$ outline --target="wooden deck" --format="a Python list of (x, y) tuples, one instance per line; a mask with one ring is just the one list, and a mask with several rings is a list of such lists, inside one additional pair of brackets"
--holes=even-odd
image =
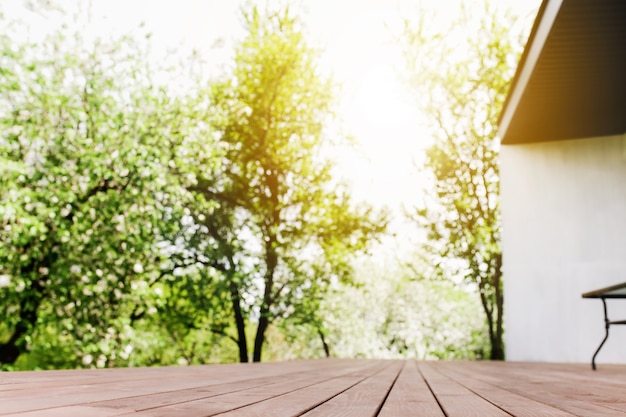
[(477, 362), (431, 362), (333, 359), (274, 363), (69, 371), (52, 371), (0, 373), (0, 415), (84, 417), (125, 416), (164, 416), (285, 417), (290, 416), (329, 417), (482, 416), (559, 416), (626, 416), (626, 365), (599, 365), (598, 371), (592, 372), (589, 365), (537, 364)]

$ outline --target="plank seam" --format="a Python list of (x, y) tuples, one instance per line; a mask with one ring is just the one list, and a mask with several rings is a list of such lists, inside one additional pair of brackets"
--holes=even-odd
[[(578, 415), (571, 412), (564, 408), (557, 406), (552, 403), (544, 402), (539, 401), (531, 395), (527, 395), (521, 390), (510, 389), (506, 387), (497, 385), (480, 377), (480, 375), (476, 376), (472, 374), (470, 376), (481, 382), (489, 385), (503, 390), (526, 399), (574, 416)], [(477, 396), (490, 403), (496, 407), (500, 409), (506, 413), (514, 417), (516, 417), (509, 412), (488, 399), (460, 381), (454, 380), (459, 384)], [(439, 373), (444, 375), (450, 379), (454, 379), (445, 373)], [(604, 406), (604, 408), (613, 409), (607, 406)], [(466, 371), (460, 373), (467, 375)], [(616, 411), (622, 411), (621, 409)]]
[(348, 387), (332, 396), (316, 405), (305, 410), (297, 416), (302, 416), (311, 411), (317, 408), (330, 401), (349, 390), (371, 377), (373, 377), (377, 375), (385, 370), (384, 367), (379, 370), (374, 373), (374, 374), (366, 376)]
[(433, 397), (434, 398), (445, 417), (450, 417), (437, 397), (434, 392), (430, 384), (426, 378), (424, 376), (420, 368), (419, 364), (417, 364), (417, 369), (420, 375), (427, 386)]
[[(510, 416), (515, 417), (515, 416), (505, 409), (487, 398), (463, 383), (451, 377), (444, 372), (435, 371), (441, 375), (455, 382), (477, 396), (478, 397), (491, 404), (495, 407), (499, 409)], [(510, 392), (514, 395), (515, 393)], [(503, 389), (505, 388), (499, 387)], [(529, 399), (531, 398), (526, 398)]]
[[(236, 389), (216, 394), (212, 394), (187, 400), (173, 402), (156, 406), (138, 409), (134, 412), (139, 412), (171, 406), (173, 405), (177, 405), (223, 396), (250, 390), (261, 387), (266, 386), (266, 382), (258, 382), (257, 385), (250, 386), (246, 388)], [(182, 392), (188, 389), (177, 389), (179, 390), (163, 391), (156, 394), (158, 394)], [(238, 381), (233, 382), (242, 382), (253, 381), (256, 379), (267, 379), (270, 377), (262, 377), (258, 378), (251, 378)], [(122, 397), (119, 399), (128, 399), (145, 397), (143, 395), (136, 395), (128, 397)], [(206, 388), (221, 385), (218, 383), (204, 386), (200, 386), (194, 389)], [(296, 375), (300, 372), (291, 372), (281, 375), (283, 376)], [(89, 405), (93, 405), (104, 401), (95, 401), (85, 404)]]
[[(224, 414), (247, 407), (267, 401), (287, 395), (294, 392), (330, 381), (347, 376), (353, 373), (360, 372), (358, 371), (351, 372), (333, 377), (321, 382), (317, 382), (300, 388), (267, 398), (248, 404), (244, 405), (214, 414), (207, 415), (206, 417), (211, 417)], [(314, 409), (329, 401), (352, 388), (370, 377), (378, 374), (386, 368), (383, 368), (375, 372), (374, 374), (366, 376), (334, 395), (316, 405), (302, 411), (298, 416), (301, 416)]]
[(396, 383), (400, 375), (404, 369), (406, 365), (407, 361), (404, 361), (401, 368), (400, 368), (388, 390), (380, 405), (377, 409), (375, 413), (375, 416), (379, 416), (379, 415), (388, 399), (390, 395), (392, 390)]
[[(209, 395), (182, 401), (175, 401), (167, 404), (163, 404), (156, 406), (136, 409), (131, 413), (146, 411), (174, 405), (178, 405), (187, 403), (236, 393), (265, 386), (265, 382), (259, 382), (258, 384), (247, 388), (237, 389), (217, 394)], [(99, 403), (110, 401), (111, 400), (95, 400), (86, 402), (77, 402), (47, 407), (37, 408), (20, 412), (20, 413), (29, 412), (33, 412), (56, 409), (61, 409), (67, 407), (98, 407)], [(152, 395), (169, 394), (186, 391), (192, 389), (201, 389), (221, 385), (219, 383), (195, 386), (190, 388), (184, 388), (172, 390), (161, 391), (148, 394), (132, 394), (128, 396), (115, 398), (114, 400), (123, 400), (137, 398), (141, 398)], [(240, 382), (253, 381), (256, 379), (266, 379), (270, 377), (254, 377), (233, 382)], [(284, 376), (299, 374), (298, 372), (289, 372), (282, 375)], [(140, 382), (143, 379), (135, 379)], [(1, 412), (0, 415), (6, 415)]]
[[(206, 385), (195, 385), (183, 388), (165, 390), (138, 394), (129, 390), (126, 395), (124, 390), (116, 389), (122, 396), (104, 400), (100, 399), (83, 402), (70, 402), (60, 405), (48, 406), (22, 411), (39, 411), (58, 408), (81, 406), (98, 407), (99, 403), (118, 400), (138, 398), (142, 398), (146, 396), (180, 392), (196, 389), (203, 389), (223, 385), (224, 383), (217, 382)], [(80, 382), (67, 384), (63, 387), (68, 388), (86, 386), (94, 388), (103, 385), (114, 385), (110, 379), (102, 379), (98, 380), (90, 378)], [(240, 380), (234, 380), (227, 383), (245, 382), (271, 378), (276, 375), (261, 376), (245, 377)], [(209, 398), (216, 395), (223, 395), (257, 387), (263, 386), (265, 382), (259, 382), (258, 385), (249, 388), (239, 389), (219, 394), (209, 395), (200, 399)], [(141, 382), (146, 380), (146, 375), (141, 377), (125, 378), (123, 382)], [(123, 368), (96, 369), (95, 371), (99, 373), (109, 371), (119, 370)], [(13, 389), (0, 391), (5, 392), (24, 391), (22, 387)], [(177, 401), (168, 405), (175, 405), (195, 400), (186, 400), (184, 401)], [(298, 371), (289, 371), (284, 374), (285, 376), (298, 374)], [(63, 370), (62, 372), (75, 372), (75, 370)], [(54, 388), (54, 385), (44, 387), (45, 389)], [(162, 406), (148, 407), (147, 409), (158, 408)], [(133, 368), (126, 368), (127, 371)], [(59, 371), (49, 371), (53, 373)], [(142, 409), (134, 411), (144, 411)], [(0, 415), (5, 415), (1, 411)], [(199, 365), (198, 367), (208, 365)]]

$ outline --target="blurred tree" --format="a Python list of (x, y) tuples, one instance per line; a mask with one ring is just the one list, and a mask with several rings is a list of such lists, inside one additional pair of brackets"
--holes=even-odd
[[(327, 341), (334, 355), (341, 357), (414, 358), (423, 360), (442, 359), (481, 359), (488, 353), (488, 339), (479, 301), (471, 292), (448, 281), (436, 281), (422, 278), (427, 267), (416, 261), (410, 268), (403, 262), (394, 262), (368, 258), (358, 261), (355, 267), (358, 277), (358, 285), (347, 286), (335, 285), (330, 293), (320, 303), (317, 314), (323, 321)], [(319, 340), (311, 330), (297, 335), (299, 344), (319, 345)]]
[(485, 1), (483, 9), (462, 8), (462, 17), (445, 31), (435, 32), (426, 15), (422, 15), (421, 20), (406, 22), (403, 38), (409, 81), (417, 99), (433, 123), (435, 142), (427, 151), (426, 168), (434, 178), (434, 192), (423, 206), (418, 208), (413, 218), (428, 230), (430, 241), (427, 245), (434, 257), (435, 275), (452, 279), (461, 279), (477, 288), (487, 323), (491, 346), (491, 359), (504, 359), (503, 331), (502, 255), (500, 243), (499, 169), (498, 164), (499, 141), (496, 135), (498, 118), (523, 45), (522, 31), (510, 12), (500, 13)]
[(165, 256), (161, 243), (177, 233), (184, 212), (185, 194), (176, 176), (168, 175), (173, 152), (194, 127), (186, 113), (187, 100), (171, 94), (152, 79), (153, 73), (144, 48), (130, 39), (84, 45), (80, 35), (70, 35), (68, 31), (55, 33), (41, 42), (30, 43), (21, 39), (12, 39), (4, 29), (0, 38), (0, 201), (0, 300), (0, 364), (13, 364), (21, 354), (32, 349), (39, 336), (52, 332), (74, 342), (76, 365), (90, 365), (97, 360), (100, 365), (112, 365), (116, 358), (128, 357), (125, 335), (130, 329), (133, 314), (150, 283), (164, 274), (159, 268)]
[(324, 319), (317, 310), (330, 284), (352, 281), (351, 255), (367, 250), (369, 241), (385, 230), (385, 215), (351, 202), (347, 189), (331, 179), (332, 164), (324, 157), (323, 125), (330, 120), (333, 86), (316, 71), (315, 51), (306, 45), (298, 20), (289, 10), (261, 13), (253, 7), (244, 14), (248, 35), (237, 49), (232, 77), (209, 85), (208, 93), (195, 73), (172, 81), (175, 72), (193, 65), (164, 68), (148, 56), (149, 41), (135, 38), (91, 42), (65, 28), (37, 42), (29, 42), (6, 26), (0, 35), (0, 244), (0, 366), (9, 367), (21, 357), (23, 367), (113, 366), (203, 362), (237, 358), (224, 341), (237, 342), (239, 361), (249, 360), (247, 334), (255, 332), (252, 359), (259, 361), (268, 328), (276, 320), (286, 325), (273, 327), (273, 340), (284, 344), (287, 327), (310, 328), (326, 350)]
[[(244, 11), (247, 35), (236, 49), (232, 73), (223, 81), (212, 84), (211, 97), (214, 129), (219, 133), (218, 145), (223, 155), (218, 171), (197, 173), (197, 183), (191, 190), (210, 201), (219, 201), (219, 209), (206, 217), (208, 230), (214, 230), (213, 239), (223, 246), (222, 269), (231, 271), (226, 275), (238, 334), (241, 361), (247, 360), (245, 333), (246, 322), (253, 320), (257, 323), (252, 359), (260, 362), (267, 328), (276, 319), (290, 317), (332, 281), (349, 281), (351, 276), (350, 259), (354, 253), (365, 250), (369, 241), (385, 229), (385, 216), (364, 205), (357, 207), (351, 202), (347, 190), (331, 180), (331, 163), (323, 157), (323, 126), (330, 120), (333, 86), (319, 74), (315, 63), (316, 52), (306, 43), (299, 20), (288, 7), (278, 11), (261, 11), (255, 6)], [(209, 224), (214, 215), (225, 216), (232, 226), (221, 232)]]

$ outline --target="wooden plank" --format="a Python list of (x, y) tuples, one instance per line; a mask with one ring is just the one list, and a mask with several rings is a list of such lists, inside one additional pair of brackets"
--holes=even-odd
[[(89, 403), (91, 406), (139, 411), (143, 409), (155, 408), (209, 398), (213, 397), (271, 385), (277, 378), (269, 376), (266, 377), (214, 385), (196, 388), (161, 392), (144, 395), (139, 395)], [(284, 374), (279, 377), (293, 381), (306, 378), (298, 378), (297, 374)]]
[(355, 416), (371, 417), (444, 416), (452, 417), (461, 416), (510, 416), (521, 417), (622, 416), (626, 414), (626, 365), (603, 365), (594, 373), (587, 364), (563, 364), (488, 362), (430, 362), (333, 359), (276, 363), (96, 370), (25, 372), (0, 373), (0, 415), (58, 417), (87, 416), (103, 417), (126, 416), (208, 416), (218, 414), (232, 417)]
[(390, 361), (384, 369), (377, 373), (371, 375), (345, 391), (337, 393), (334, 397), (318, 406), (310, 411), (302, 415), (304, 417), (373, 417), (377, 415), (396, 380), (403, 366), (403, 361)]
[(282, 395), (273, 397), (253, 405), (230, 411), (222, 415), (226, 417), (284, 417), (299, 416), (334, 397), (338, 393), (346, 390), (363, 380), (363, 376), (354, 375), (336, 378), (308, 387)]
[(486, 363), (479, 367), (472, 363), (467, 363), (465, 366), (476, 371), (479, 379), (507, 390), (534, 401), (539, 402), (575, 415), (586, 416), (603, 416), (610, 417), (623, 416), (625, 413), (597, 402), (599, 398), (611, 398), (618, 401), (622, 397), (626, 387), (622, 383), (621, 390), (618, 385), (604, 384), (606, 389), (611, 389), (612, 396), (606, 397), (598, 391), (594, 374), (590, 370), (581, 375), (580, 366), (560, 365), (555, 368), (548, 366), (542, 367), (542, 364)]
[[(263, 372), (248, 372), (235, 378), (232, 377), (228, 380), (221, 378), (212, 380), (210, 384), (192, 389), (178, 390), (165, 390), (152, 394), (107, 400), (91, 404), (97, 406), (115, 408), (132, 408), (138, 411), (144, 409), (153, 408), (204, 399), (216, 396), (269, 386), (273, 384), (278, 380), (288, 380), (293, 383), (310, 380), (312, 375), (326, 372), (329, 369), (343, 368), (339, 363), (333, 365), (329, 362), (321, 362), (316, 364), (312, 363), (305, 367), (300, 366), (294, 367), (286, 363), (280, 368), (270, 368)], [(249, 371), (253, 371), (252, 367)]]
[[(309, 372), (323, 370), (334, 365), (323, 361), (300, 361), (286, 363), (213, 366), (150, 368), (140, 368), (92, 371), (54, 372), (50, 375), (48, 371), (17, 375), (21, 379), (30, 376), (34, 382), (29, 385), (3, 392), (0, 401), (0, 415), (13, 412), (96, 403), (100, 402), (99, 406), (128, 409), (152, 400), (158, 404), (167, 403), (164, 398), (171, 397), (179, 401), (181, 397), (201, 398), (209, 395), (206, 391), (217, 390), (218, 394), (225, 392), (223, 388), (242, 389), (235, 386), (243, 381), (247, 381), (244, 388), (265, 384), (274, 379), (290, 374), (305, 374)], [(81, 376), (76, 378), (71, 375)]]
[(379, 414), (379, 417), (407, 417), (411, 416), (430, 417), (444, 417), (444, 413), (418, 370), (415, 361), (410, 360), (406, 363), (401, 373), (393, 387)]
[(117, 417), (122, 415), (122, 410), (108, 410), (100, 408), (85, 406), (69, 406), (67, 407), (62, 407), (30, 411), (22, 413), (10, 414), (6, 414), (7, 416), (22, 417)]
[[(137, 412), (128, 415), (139, 416), (152, 416), (167, 417), (171, 416), (200, 417), (216, 415), (250, 415), (268, 417), (273, 416), (275, 412), (282, 410), (292, 410), (295, 404), (299, 411), (303, 412), (324, 401), (335, 393), (356, 383), (382, 367), (382, 361), (356, 361), (342, 366), (312, 371), (308, 374), (286, 378), (276, 378), (273, 383), (251, 389), (160, 407), (151, 407), (149, 402), (137, 407)], [(267, 402), (272, 399), (271, 407), (259, 406), (264, 412), (258, 415), (256, 410), (251, 414), (247, 414), (246, 409), (250, 410), (249, 406)]]
[(550, 417), (575, 417), (575, 415), (516, 393), (506, 390), (497, 384), (487, 383), (477, 378), (477, 373), (472, 370), (468, 370), (462, 362), (453, 364), (443, 363), (437, 366), (437, 370), (446, 376), (455, 381), (477, 395), (507, 412), (517, 417), (537, 417), (541, 416)]
[(562, 364), (558, 365), (550, 364), (512, 364), (507, 369), (507, 373), (520, 381), (520, 384), (526, 382), (529, 396), (531, 395), (535, 398), (543, 398), (543, 401), (567, 410), (575, 414), (586, 414), (614, 416), (624, 414), (624, 403), (621, 399), (626, 391), (626, 383), (623, 378), (624, 372), (620, 381), (605, 378), (601, 373), (592, 371), (589, 367), (578, 364)]
[(34, 384), (41, 388), (55, 388), (59, 386), (59, 381), (63, 381), (63, 386), (103, 385), (112, 383), (135, 386), (134, 382), (151, 380), (156, 383), (163, 374), (167, 373), (169, 382), (178, 381), (189, 381), (195, 378), (203, 379), (207, 377), (223, 379), (235, 379), (257, 373), (272, 374), (300, 369), (307, 370), (318, 367), (333, 366), (350, 361), (338, 359), (334, 365), (324, 360), (303, 360), (299, 361), (235, 364), (219, 364), (184, 367), (172, 366), (168, 367), (103, 369), (48, 371), (34, 371), (0, 372), (0, 392), (16, 391), (25, 390), (27, 393)]
[(434, 364), (422, 361), (419, 365), (419, 369), (426, 382), (435, 396), (438, 402), (448, 417), (510, 417), (510, 415), (482, 398), (476, 395), (463, 386), (435, 370), (436, 366)]

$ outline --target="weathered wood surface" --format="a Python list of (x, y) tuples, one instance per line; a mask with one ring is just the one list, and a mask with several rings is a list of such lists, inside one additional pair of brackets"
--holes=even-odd
[(297, 417), (394, 417), (421, 416), (425, 417), (508, 416), (525, 417), (626, 416), (626, 365), (602, 365), (594, 373), (587, 364), (547, 364), (472, 362), (433, 362), (334, 359), (274, 363), (95, 370), (0, 373), (0, 416), (49, 416), (70, 417), (154, 416)]

